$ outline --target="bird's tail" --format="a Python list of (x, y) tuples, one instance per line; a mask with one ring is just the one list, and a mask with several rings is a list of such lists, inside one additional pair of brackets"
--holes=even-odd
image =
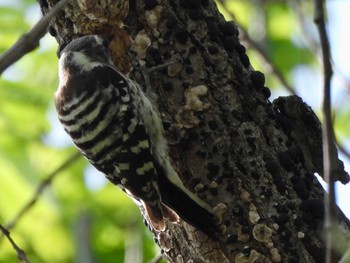
[(172, 209), (177, 213), (180, 218), (189, 224), (198, 229), (213, 239), (218, 240), (219, 234), (219, 230), (217, 224), (218, 220), (213, 213), (210, 212), (206, 209), (201, 206), (179, 187), (172, 183), (166, 176), (158, 175), (159, 188), (161, 197), (164, 204)]

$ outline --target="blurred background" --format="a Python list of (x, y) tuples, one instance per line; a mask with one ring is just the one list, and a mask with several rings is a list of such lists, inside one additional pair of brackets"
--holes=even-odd
[[(152, 236), (143, 224), (138, 209), (126, 195), (109, 183), (81, 157), (77, 157), (76, 151), (58, 123), (52, 98), (58, 84), (57, 71), (56, 41), (49, 34), (40, 41), (40, 48), (30, 53), (4, 72), (0, 79), (0, 224), (10, 228), (12, 238), (26, 253), (31, 262), (75, 262), (79, 263), (110, 262), (149, 262), (159, 254), (159, 249), (154, 244)], [(227, 20), (232, 20), (233, 15), (242, 28), (241, 41), (248, 49), (248, 54), (254, 68), (266, 74), (267, 85), (272, 91), (272, 99), (294, 92), (303, 98), (320, 117), (322, 95), (322, 72), (318, 42), (318, 34), (313, 23), (313, 10), (312, 1), (294, 0), (285, 1), (267, 0), (222, 0), (217, 4)], [(344, 150), (340, 155), (348, 171), (350, 166), (346, 153), (350, 148), (350, 95), (350, 69), (349, 56), (350, 36), (347, 32), (350, 24), (350, 0), (333, 0), (327, 2), (328, 20), (328, 31), (331, 43), (335, 72), (332, 84), (332, 98), (334, 114), (334, 124), (337, 140)], [(0, 54), (11, 47), (20, 36), (31, 28), (42, 16), (35, 0), (0, 0)], [(337, 184), (337, 199), (342, 210), (350, 218), (350, 187)], [(18, 262), (15, 252), (7, 240), (0, 235), (0, 262)]]

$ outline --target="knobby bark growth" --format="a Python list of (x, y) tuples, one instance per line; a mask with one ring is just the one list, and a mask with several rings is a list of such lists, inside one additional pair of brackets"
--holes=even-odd
[[(145, 63), (147, 68), (173, 61), (167, 70), (150, 74), (153, 91), (158, 95), (157, 103), (162, 116), (174, 166), (187, 187), (212, 206), (221, 220), (220, 230), (221, 242), (209, 239), (203, 234), (185, 223), (167, 225), (167, 230), (156, 237), (166, 259), (172, 262), (325, 262), (325, 245), (322, 235), (324, 216), (323, 190), (313, 173), (322, 174), (322, 144), (320, 123), (312, 111), (300, 98), (295, 96), (279, 98), (272, 103), (268, 100), (271, 91), (264, 85), (265, 75), (252, 69), (244, 46), (239, 43), (237, 25), (233, 22), (226, 22), (212, 0), (130, 0), (98, 1), (80, 0), (70, 2), (51, 23), (50, 32), (62, 47), (76, 37), (91, 34), (115, 35), (111, 49), (117, 68), (144, 86), (144, 81), (137, 65)], [(349, 232), (350, 223), (338, 208), (338, 231)], [(339, 243), (333, 245), (335, 250), (340, 257), (346, 248), (345, 236), (339, 235)], [(342, 162), (338, 161), (338, 180), (346, 183), (349, 179)], [(39, 0), (43, 13), (47, 12), (58, 0)]]

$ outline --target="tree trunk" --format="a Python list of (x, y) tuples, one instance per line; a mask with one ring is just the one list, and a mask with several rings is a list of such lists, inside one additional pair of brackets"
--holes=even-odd
[[(151, 84), (158, 97), (158, 106), (163, 119), (173, 164), (186, 186), (214, 208), (221, 221), (220, 230), (220, 242), (209, 239), (204, 234), (185, 223), (174, 224), (168, 223), (166, 231), (159, 234), (158, 243), (162, 250), (164, 258), (171, 262), (325, 262), (325, 245), (322, 235), (324, 213), (323, 190), (313, 172), (322, 172), (322, 143), (319, 139), (321, 134), (319, 123), (312, 111), (297, 97), (284, 97), (272, 103), (268, 100), (270, 92), (264, 85), (265, 75), (252, 69), (244, 47), (239, 43), (237, 25), (233, 22), (226, 22), (212, 0), (129, 0), (99, 1), (79, 0), (79, 6), (72, 0), (51, 23), (50, 32), (62, 46), (77, 36), (92, 34), (115, 34), (121, 39), (112, 50), (117, 67), (125, 73), (130, 73), (131, 78), (144, 85), (141, 76), (130, 66), (144, 61), (150, 67), (173, 61), (166, 71), (151, 73)], [(40, 6), (45, 14), (58, 0), (39, 0)], [(348, 231), (350, 223), (339, 210), (339, 224)], [(340, 256), (344, 251), (346, 243), (340, 240), (337, 252)], [(348, 175), (342, 172), (345, 182)]]

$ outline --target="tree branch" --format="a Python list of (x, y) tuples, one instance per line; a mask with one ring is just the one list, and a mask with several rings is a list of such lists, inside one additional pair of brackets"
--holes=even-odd
[[(247, 44), (259, 54), (263, 61), (267, 66), (272, 73), (286, 90), (288, 90), (291, 94), (295, 95), (296, 93), (294, 89), (288, 82), (284, 77), (282, 73), (270, 58), (267, 53), (257, 42), (250, 38), (249, 34), (246, 29), (243, 28), (239, 26), (240, 33), (241, 37), (241, 40), (246, 42)], [(225, 2), (227, 1), (223, 0), (220, 0), (220, 2), (225, 10), (231, 17), (231, 19), (237, 21), (234, 15), (231, 11), (227, 9)]]
[(314, 0), (315, 9), (314, 20), (315, 23), (319, 32), (322, 52), (323, 67), (324, 75), (324, 86), (323, 91), (324, 95), (322, 108), (323, 114), (323, 121), (322, 125), (323, 135), (323, 151), (324, 173), (324, 178), (328, 185), (328, 194), (325, 192), (325, 202), (326, 206), (325, 213), (326, 249), (326, 262), (331, 263), (335, 262), (335, 256), (333, 250), (333, 246), (332, 227), (334, 222), (336, 210), (335, 199), (335, 175), (334, 171), (335, 167), (334, 161), (336, 158), (336, 151), (333, 143), (334, 139), (334, 134), (331, 115), (331, 80), (333, 72), (332, 68), (331, 59), (330, 46), (325, 26), (324, 13), (324, 1), (320, 0)]
[[(315, 35), (309, 30), (308, 18), (307, 20), (305, 12), (303, 12), (301, 5), (303, 1), (301, 0), (294, 0), (290, 2), (293, 9), (294, 9), (301, 27), (306, 45), (307, 45), (310, 52), (313, 52), (318, 49), (318, 43), (313, 36)], [(333, 66), (333, 70), (336, 77), (338, 77), (343, 84), (347, 90), (350, 90), (350, 83), (346, 76), (344, 74), (337, 66), (334, 61), (331, 61)], [(322, 60), (319, 58), (318, 56), (318, 60)]]
[(32, 197), (22, 208), (11, 222), (7, 224), (6, 228), (9, 230), (13, 228), (24, 214), (28, 212), (34, 205), (38, 200), (40, 196), (44, 190), (52, 181), (57, 174), (64, 170), (75, 162), (81, 155), (77, 152), (67, 160), (55, 170), (48, 175), (47, 178), (42, 181), (36, 190), (36, 191)]
[[(239, 27), (241, 34), (242, 40), (244, 41), (253, 49), (258, 53), (263, 61), (274, 75), (279, 81), (283, 87), (291, 93), (291, 94), (296, 95), (296, 91), (288, 82), (278, 68), (271, 59), (265, 51), (259, 44), (249, 37), (248, 31), (241, 27)], [(307, 43), (309, 46), (310, 50), (315, 50), (316, 43), (310, 36), (309, 32), (306, 31), (304, 26), (305, 22), (304, 23), (305, 19), (298, 6), (299, 1), (294, 1), (291, 3), (295, 3), (294, 7), (301, 23), (301, 26), (304, 31), (304, 35)], [(341, 146), (337, 141), (336, 143), (338, 148), (350, 161), (350, 153), (347, 152), (345, 148)], [(220, 0), (220, 2), (225, 11), (235, 20), (234, 14), (229, 10), (227, 8), (225, 4), (225, 0)], [(349, 83), (343, 75), (338, 71), (338, 75), (342, 80), (346, 86), (346, 87), (350, 87)], [(334, 67), (334, 62), (333, 65)]]
[(57, 15), (57, 13), (71, 0), (62, 0), (56, 4), (46, 15), (42, 17), (36, 25), (28, 32), (23, 35), (16, 43), (0, 56), (0, 75), (11, 65), (17, 61), (21, 58), (26, 54), (32, 51), (39, 46), (39, 40), (46, 34), (48, 25), (51, 19)]
[(4, 235), (9, 241), (13, 247), (16, 252), (17, 252), (17, 256), (19, 260), (26, 263), (30, 263), (28, 259), (27, 258), (26, 253), (16, 244), (12, 238), (11, 239), (10, 233), (7, 229), (0, 224), (0, 229), (1, 231)]

